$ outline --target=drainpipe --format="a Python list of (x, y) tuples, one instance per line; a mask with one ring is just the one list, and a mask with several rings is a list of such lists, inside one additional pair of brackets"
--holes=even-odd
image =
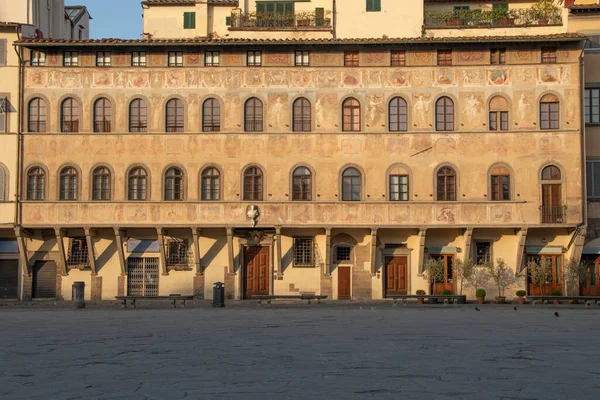
[(332, 10), (332, 29), (333, 39), (337, 39), (337, 1), (335, 0), (331, 0), (333, 1)]
[(581, 149), (582, 167), (581, 171), (582, 187), (582, 225), (587, 227), (587, 216), (588, 212), (587, 207), (587, 188), (586, 169), (587, 165), (586, 144), (585, 108), (584, 99), (585, 81), (584, 58), (585, 51), (583, 48), (579, 57), (580, 77), (580, 85), (581, 89), (580, 94), (580, 110), (581, 142)]
[[(18, 117), (17, 140), (17, 164), (16, 183), (15, 206), (15, 210), (14, 223), (15, 227), (20, 226), (22, 209), (20, 200), (21, 196), (22, 177), (23, 165), (23, 159), (22, 155), (23, 149), (23, 142), (22, 131), (24, 116), (23, 117), (24, 103), (24, 64), (22, 55), (23, 51), (22, 47), (14, 46), (19, 62), (18, 70), (19, 69), (18, 85), (19, 89), (18, 100)], [(19, 40), (21, 39), (20, 30), (20, 26), (15, 29)]]

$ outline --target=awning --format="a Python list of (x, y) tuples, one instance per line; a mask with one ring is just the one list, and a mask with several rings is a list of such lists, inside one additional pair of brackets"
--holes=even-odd
[(561, 247), (526, 247), (526, 251), (525, 249), (526, 254), (562, 254), (563, 252), (563, 248)]
[(600, 255), (600, 248), (583, 248), (582, 254), (587, 255)]
[(427, 247), (427, 252), (431, 254), (451, 253), (457, 253), (457, 248), (452, 246), (444, 246), (440, 247)]

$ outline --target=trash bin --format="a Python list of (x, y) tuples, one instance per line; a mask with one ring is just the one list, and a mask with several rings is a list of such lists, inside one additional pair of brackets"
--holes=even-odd
[(74, 282), (72, 286), (72, 295), (73, 307), (77, 309), (84, 308), (85, 308), (84, 292), (85, 284), (84, 282)]
[(213, 308), (220, 308), (225, 307), (225, 303), (224, 302), (225, 298), (224, 287), (224, 283), (220, 282), (216, 282), (215, 284), (214, 282), (213, 293)]

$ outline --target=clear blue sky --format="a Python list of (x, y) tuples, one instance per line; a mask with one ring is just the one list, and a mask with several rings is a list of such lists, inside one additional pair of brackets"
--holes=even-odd
[(65, 0), (65, 5), (83, 5), (87, 7), (93, 19), (90, 22), (90, 38), (121, 38), (140, 39), (142, 31), (142, 9), (140, 4), (142, 0)]

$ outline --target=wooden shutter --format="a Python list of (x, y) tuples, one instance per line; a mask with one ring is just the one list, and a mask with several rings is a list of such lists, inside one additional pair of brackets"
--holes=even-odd
[(8, 100), (6, 97), (0, 97), (0, 132), (6, 132), (7, 126), (6, 128), (7, 116), (9, 107)]
[(5, 66), (7, 62), (7, 39), (0, 39), (0, 66)]
[(195, 12), (184, 12), (184, 29), (195, 29)]

